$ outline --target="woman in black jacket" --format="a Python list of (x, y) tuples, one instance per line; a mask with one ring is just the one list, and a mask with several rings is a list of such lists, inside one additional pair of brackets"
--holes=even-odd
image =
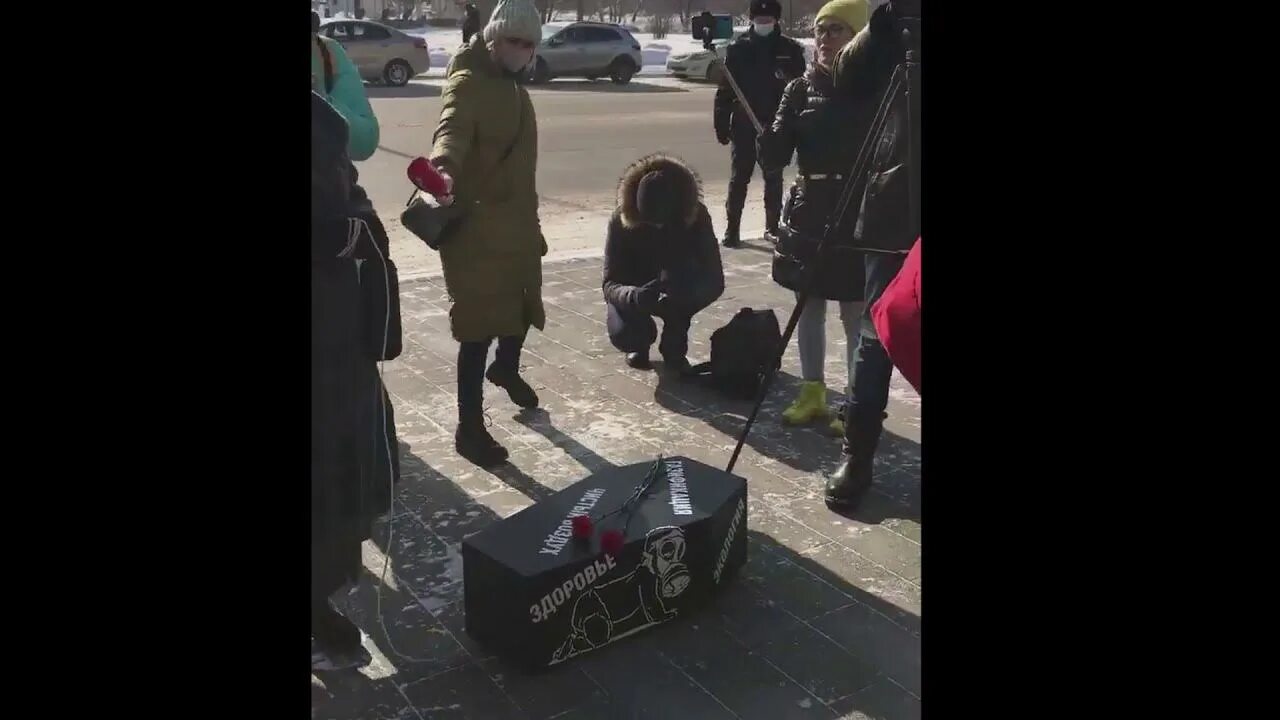
[[(799, 171), (784, 208), (782, 225), (777, 234), (772, 271), (775, 282), (800, 294), (805, 267), (816, 263), (818, 268), (796, 331), (803, 376), (799, 397), (783, 413), (784, 423), (799, 424), (828, 418), (824, 368), (826, 343), (825, 320), (827, 301), (838, 301), (846, 342), (846, 359), (849, 387), (853, 386), (853, 371), (863, 308), (864, 276), (862, 255), (841, 242), (852, 237), (856, 213), (847, 213), (840, 227), (836, 229), (820, 261), (815, 258), (817, 245), (842, 191), (845, 178), (856, 157), (859, 140), (846, 130), (857, 114), (851, 101), (834, 93), (831, 68), (837, 52), (866, 24), (866, 0), (834, 0), (820, 10), (815, 21), (815, 61), (804, 76), (788, 84), (770, 131), (761, 138), (761, 157), (768, 168), (785, 168), (794, 152)], [(832, 421), (832, 431), (843, 434), (841, 419)]]
[(649, 349), (657, 338), (656, 317), (664, 321), (659, 350), (667, 366), (683, 374), (688, 371), (688, 333), (693, 316), (719, 298), (725, 287), (718, 242), (706, 206), (702, 203), (699, 177), (683, 161), (661, 153), (640, 158), (625, 170), (618, 185), (618, 207), (610, 220), (605, 246), (603, 289), (611, 344), (626, 353), (627, 364), (637, 369), (649, 368)]
[(375, 270), (383, 267), (387, 253), (359, 210), (364, 194), (355, 181), (355, 171), (348, 156), (348, 125), (340, 113), (322, 94), (311, 91), (311, 374), (311, 622), (313, 645), (313, 669), (342, 669), (370, 662), (357, 627), (338, 612), (328, 598), (340, 588), (357, 581), (362, 566), (361, 543), (370, 538), (374, 518), (390, 510), (392, 486), (398, 479), (398, 451), (389, 399), (381, 383), (369, 337), (384, 338), (387, 324), (372, 315), (361, 284), (377, 273), (360, 273), (362, 263)]

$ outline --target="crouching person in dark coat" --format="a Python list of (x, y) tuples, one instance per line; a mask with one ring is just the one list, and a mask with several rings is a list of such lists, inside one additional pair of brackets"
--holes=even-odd
[(603, 292), (607, 307), (607, 328), (612, 345), (626, 353), (627, 364), (640, 370), (650, 368), (649, 351), (658, 336), (655, 318), (664, 320), (659, 349), (666, 366), (682, 374), (688, 373), (688, 333), (693, 316), (719, 298), (725, 287), (719, 248), (708, 210), (701, 200), (701, 184), (694, 171), (678, 159), (657, 153), (638, 160), (626, 169), (618, 185), (618, 206), (609, 223), (604, 260)]

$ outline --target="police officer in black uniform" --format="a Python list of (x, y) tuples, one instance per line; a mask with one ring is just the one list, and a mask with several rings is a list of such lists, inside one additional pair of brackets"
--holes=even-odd
[(704, 48), (711, 51), (713, 47), (715, 18), (713, 14), (706, 10), (700, 13), (697, 19), (700, 23), (704, 34), (698, 39), (702, 39)]
[[(798, 42), (783, 36), (779, 22), (782, 7), (778, 0), (751, 0), (750, 11), (752, 29), (727, 48), (725, 64), (742, 91), (753, 114), (763, 125), (773, 119), (784, 90), (790, 81), (803, 75), (806, 68), (804, 49)], [(731, 145), (731, 176), (727, 202), (727, 226), (722, 244), (726, 247), (740, 246), (739, 228), (748, 185), (757, 163), (756, 132), (745, 108), (741, 107), (727, 78), (723, 76), (715, 97), (714, 121), (717, 138), (722, 145)], [(776, 231), (782, 205), (783, 183), (781, 170), (762, 171), (765, 185), (766, 228), (769, 233)]]
[(482, 30), (482, 24), (478, 9), (474, 2), (469, 2), (465, 4), (464, 17), (461, 28), (463, 39), (463, 44), (466, 45), (470, 43), (470, 38)]

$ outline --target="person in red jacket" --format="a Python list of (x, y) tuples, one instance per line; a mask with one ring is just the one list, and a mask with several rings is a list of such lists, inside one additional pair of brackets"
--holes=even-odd
[(899, 272), (872, 309), (873, 322), (882, 344), (893, 364), (917, 392), (921, 394), (921, 243), (918, 237)]

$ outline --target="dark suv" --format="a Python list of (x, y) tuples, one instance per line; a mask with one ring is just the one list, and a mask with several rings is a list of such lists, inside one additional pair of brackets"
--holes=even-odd
[(543, 39), (536, 51), (537, 57), (529, 80), (533, 83), (544, 83), (555, 77), (582, 77), (592, 80), (607, 76), (616, 84), (627, 84), (643, 65), (641, 46), (625, 28), (613, 24), (589, 22), (570, 23), (551, 23), (543, 26)]

